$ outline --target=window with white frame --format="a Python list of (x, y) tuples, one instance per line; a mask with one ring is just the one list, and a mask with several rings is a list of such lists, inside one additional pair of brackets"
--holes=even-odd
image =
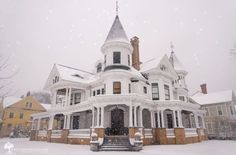
[(206, 116), (209, 116), (209, 108), (206, 107), (205, 109), (206, 111)]
[(217, 106), (218, 115), (220, 116), (223, 115), (222, 108), (221, 106)]
[(152, 99), (155, 100), (159, 100), (159, 92), (158, 83), (153, 83), (151, 84), (152, 86)]
[(230, 109), (231, 115), (234, 115), (234, 107), (232, 106), (230, 106)]
[(165, 84), (164, 87), (165, 96), (165, 100), (170, 100), (170, 93), (169, 86)]
[(183, 96), (179, 96), (179, 100), (184, 101), (185, 101), (185, 97)]
[(113, 52), (113, 64), (120, 64), (121, 62), (121, 53), (119, 52)]
[(117, 82), (113, 82), (113, 94), (121, 94), (121, 82), (119, 82), (115, 81)]
[(74, 96), (74, 104), (77, 104), (81, 102), (81, 93), (75, 93)]
[(131, 93), (131, 86), (130, 82), (128, 86), (129, 88), (129, 93)]
[(97, 66), (97, 73), (101, 72), (102, 70), (102, 63), (99, 63)]
[(147, 94), (147, 87), (145, 85), (143, 88), (143, 93), (146, 94)]
[(130, 55), (128, 55), (128, 66), (130, 66)]

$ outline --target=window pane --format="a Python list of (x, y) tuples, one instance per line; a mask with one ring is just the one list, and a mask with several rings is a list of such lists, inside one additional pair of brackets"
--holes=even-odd
[(74, 98), (75, 100), (75, 104), (77, 104), (81, 102), (81, 93), (75, 93)]
[(114, 52), (113, 55), (113, 63), (115, 64), (116, 63), (120, 64), (120, 54), (121, 56), (120, 52)]
[(159, 100), (159, 92), (158, 83), (152, 83), (152, 99), (155, 100)]
[(168, 85), (164, 85), (165, 94), (165, 98), (166, 100), (170, 100), (170, 95), (169, 86)]
[(121, 92), (121, 83), (119, 82), (113, 82), (113, 94), (120, 94)]

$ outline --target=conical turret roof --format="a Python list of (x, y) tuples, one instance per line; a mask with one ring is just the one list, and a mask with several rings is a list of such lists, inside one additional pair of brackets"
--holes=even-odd
[(120, 21), (118, 16), (117, 14), (111, 28), (105, 41), (105, 43), (108, 42), (118, 41), (121, 42), (125, 42), (129, 43), (129, 40), (126, 34)]

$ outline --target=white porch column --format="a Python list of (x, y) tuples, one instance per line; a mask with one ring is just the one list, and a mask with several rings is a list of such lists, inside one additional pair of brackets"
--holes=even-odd
[(162, 126), (160, 127), (165, 128), (164, 117), (164, 111), (162, 109), (161, 114), (161, 118), (162, 122), (161, 120)]
[(143, 110), (140, 106), (139, 110), (140, 109), (139, 113), (140, 117), (140, 127), (143, 127), (143, 121), (142, 112)]
[(71, 96), (72, 88), (69, 88), (69, 94), (68, 92), (69, 97), (68, 95), (68, 100), (67, 105), (70, 106)]
[(104, 127), (104, 106), (102, 106), (101, 109), (101, 127)]
[(55, 107), (57, 105), (56, 101), (57, 103), (56, 97), (57, 99), (57, 90), (55, 90), (53, 94), (53, 100), (52, 105)]
[(134, 106), (134, 126), (137, 127), (137, 108), (138, 107)]
[(35, 129), (34, 125), (35, 127), (35, 118), (33, 118), (31, 126), (31, 130), (34, 130)]
[(202, 121), (203, 129), (206, 129), (205, 120), (203, 115), (201, 115)]
[(95, 120), (95, 115), (94, 117), (95, 113), (95, 109), (96, 108), (92, 107), (92, 129), (95, 125), (94, 126)]
[(173, 115), (174, 119), (173, 117), (174, 124), (174, 128), (178, 127), (177, 126), (176, 121), (176, 114), (174, 109), (173, 111)]
[(99, 127), (99, 113), (100, 109), (99, 111), (100, 107), (97, 107), (97, 122), (96, 126)]
[(160, 111), (158, 109), (157, 114), (157, 118), (158, 124), (158, 128), (161, 128), (160, 119)]
[(52, 130), (53, 126), (54, 119), (54, 115), (51, 115), (49, 121), (49, 125), (48, 130)]
[(37, 130), (40, 130), (40, 126), (41, 118), (38, 118), (37, 126)]
[(63, 129), (66, 129), (67, 117), (66, 113), (65, 115), (64, 113), (64, 120)]
[(68, 90), (70, 89), (66, 88), (66, 94), (65, 103), (63, 104), (66, 104), (62, 106), (68, 106)]
[(129, 127), (133, 127), (133, 120), (132, 122), (133, 118), (132, 120), (133, 116), (132, 111), (132, 106), (129, 106)]
[(183, 128), (182, 120), (181, 111), (179, 110), (177, 111), (178, 117), (178, 126), (179, 128)]
[(68, 114), (67, 117), (66, 123), (67, 121), (66, 125), (66, 129), (70, 129), (70, 126), (71, 114)]
[(198, 116), (195, 112), (194, 114), (195, 124), (196, 128), (200, 128), (199, 125)]
[(154, 124), (153, 111), (150, 111), (151, 117), (151, 128), (154, 128)]

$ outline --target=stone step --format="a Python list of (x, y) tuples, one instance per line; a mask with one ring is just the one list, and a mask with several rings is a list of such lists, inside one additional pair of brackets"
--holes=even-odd
[(123, 146), (102, 146), (100, 149), (100, 151), (131, 151), (131, 147)]
[(105, 138), (104, 136), (104, 141), (100, 149), (102, 151), (131, 151), (132, 149), (132, 147), (129, 141), (129, 137), (125, 136), (106, 136)]

